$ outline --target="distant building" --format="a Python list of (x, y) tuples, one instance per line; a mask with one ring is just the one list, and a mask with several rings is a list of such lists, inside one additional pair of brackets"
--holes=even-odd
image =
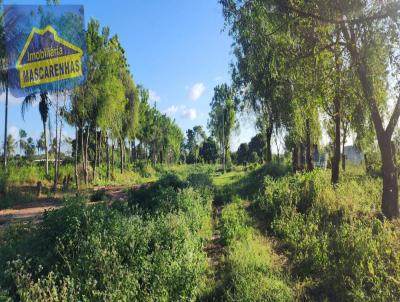
[(355, 164), (361, 164), (363, 161), (363, 155), (360, 151), (359, 152), (355, 146), (345, 146), (344, 149), (344, 153), (346, 157), (346, 160), (351, 162)]
[(313, 161), (314, 167), (316, 167), (326, 169), (327, 165), (327, 154), (323, 153), (320, 153), (317, 146), (315, 144), (314, 146), (313, 157)]

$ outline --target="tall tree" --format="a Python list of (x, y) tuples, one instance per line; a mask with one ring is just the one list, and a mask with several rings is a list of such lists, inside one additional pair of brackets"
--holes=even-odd
[(187, 136), (186, 141), (186, 148), (188, 152), (187, 162), (191, 164), (193, 163), (197, 163), (199, 158), (199, 153), (200, 147), (203, 142), (206, 138), (206, 135), (202, 127), (203, 126), (194, 126), (193, 129), (188, 129), (186, 133)]
[(214, 95), (210, 104), (211, 110), (209, 116), (208, 127), (213, 135), (217, 140), (220, 146), (221, 156), (224, 172), (226, 171), (226, 166), (227, 162), (230, 162), (230, 144), (233, 131), (238, 128), (235, 111), (234, 96), (234, 90), (226, 84), (222, 84), (214, 87)]
[[(398, 184), (391, 142), (392, 137), (400, 116), (400, 96), (399, 85), (392, 85), (391, 82), (399, 83), (398, 74), (400, 66), (399, 58), (397, 54), (400, 41), (400, 4), (396, 1), (323, 1), (319, 0), (309, 1), (289, 1), (270, 0), (261, 3), (268, 5), (271, 24), (276, 24), (278, 30), (283, 26), (293, 35), (300, 37), (302, 33), (313, 33), (318, 46), (306, 55), (312, 55), (322, 52), (329, 48), (334, 48), (336, 73), (339, 74), (339, 52), (341, 58), (347, 60), (346, 64), (355, 70), (363, 95), (363, 105), (368, 107), (376, 135), (382, 161), (383, 180), (382, 203), (382, 211), (385, 216), (391, 219), (399, 216), (398, 193)], [(336, 76), (335, 95), (335, 120), (336, 130), (335, 157), (340, 160), (340, 130), (341, 96), (340, 85), (340, 76)], [(397, 99), (394, 107), (386, 119), (385, 113), (388, 109), (389, 95), (397, 94)], [(223, 3), (228, 6), (235, 1), (227, 0)], [(301, 46), (305, 42), (297, 39)], [(296, 31), (299, 25), (302, 31)]]
[(25, 150), (26, 143), (27, 133), (24, 129), (20, 129), (19, 132), (19, 139), (18, 143), (19, 147), (19, 153), (21, 157), (22, 155), (22, 150)]
[(275, 23), (268, 18), (270, 9), (261, 1), (247, 1), (221, 0), (226, 23), (229, 28), (229, 32), (233, 39), (233, 52), (235, 56), (232, 72), (233, 83), (238, 93), (237, 98), (239, 109), (247, 109), (256, 115), (258, 128), (265, 133), (266, 157), (267, 162), (272, 160), (271, 141), (275, 128), (281, 128), (285, 118), (289, 117), (287, 110), (291, 108), (288, 104), (291, 97), (291, 87), (288, 74), (281, 70), (288, 64), (287, 57), (282, 51), (282, 45), (289, 43), (289, 35), (281, 35), (277, 38), (271, 34), (276, 30)]
[[(4, 15), (3, 12), (0, 16), (0, 91), (5, 91), (5, 108), (4, 131), (4, 138), (3, 161), (3, 167), (6, 168), (7, 166), (7, 159), (8, 155), (7, 150), (8, 143), (7, 140), (9, 136), (8, 135), (8, 93), (9, 95), (8, 86), (8, 64), (6, 58), (6, 52), (4, 30), (3, 21)], [(3, 1), (0, 1), (1, 5)]]
[(11, 157), (15, 154), (15, 147), (17, 143), (15, 142), (14, 137), (10, 134), (9, 134), (6, 140), (6, 152), (10, 158)]
[(199, 151), (199, 156), (207, 163), (214, 163), (217, 161), (218, 157), (218, 150), (217, 145), (215, 141), (212, 136), (209, 136), (202, 144)]

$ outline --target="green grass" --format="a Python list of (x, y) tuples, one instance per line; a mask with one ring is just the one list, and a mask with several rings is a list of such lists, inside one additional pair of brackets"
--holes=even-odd
[(237, 170), (224, 173), (226, 174), (220, 173), (216, 174), (213, 178), (213, 182), (216, 187), (219, 188), (226, 186), (232, 185), (233, 184), (242, 178), (246, 173), (245, 171), (241, 170)]
[(282, 260), (274, 251), (270, 242), (257, 230), (252, 225), (252, 220), (245, 209), (245, 205), (240, 199), (236, 199), (230, 204), (225, 206), (222, 212), (222, 237), (226, 243), (227, 252), (224, 261), (225, 272), (224, 293), (224, 299), (228, 301), (294, 301), (294, 292), (291, 288), (290, 284), (283, 273), (282, 265)]

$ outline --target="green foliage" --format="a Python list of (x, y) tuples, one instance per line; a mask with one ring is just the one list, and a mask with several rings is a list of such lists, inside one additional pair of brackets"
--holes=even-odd
[(249, 157), (249, 162), (252, 163), (259, 163), (260, 161), (260, 159), (257, 153), (258, 152), (252, 152)]
[[(24, 301), (163, 301), (192, 301), (199, 295), (203, 282), (206, 269), (206, 257), (202, 249), (202, 244), (210, 235), (211, 198), (202, 196), (189, 187), (181, 191), (163, 191), (158, 197), (156, 215), (141, 215), (136, 211), (120, 204), (110, 209), (105, 204), (88, 206), (80, 199), (68, 201), (62, 209), (49, 212), (41, 225), (29, 229), (22, 226), (10, 228), (0, 234), (0, 267), (5, 273), (0, 276), (0, 288), (6, 289), (13, 298), (19, 297)], [(162, 184), (171, 183), (171, 177), (165, 177)]]
[(328, 173), (324, 171), (316, 171), (308, 174), (290, 176), (276, 180), (266, 178), (263, 191), (255, 202), (264, 215), (270, 230), (279, 237), (284, 245), (293, 266), (293, 273), (304, 282), (306, 296), (314, 300), (343, 301), (393, 301), (400, 295), (398, 288), (398, 282), (400, 275), (400, 248), (397, 227), (394, 223), (378, 220), (381, 185), (380, 181), (367, 178), (348, 179), (335, 189), (330, 186)]
[[(0, 170), (0, 196), (4, 195), (6, 193), (8, 185), (8, 180), (9, 176), (7, 172), (7, 171), (2, 170), (1, 172)], [(1, 204), (0, 207), (1, 209)]]
[(232, 136), (234, 130), (237, 129), (238, 125), (237, 119), (235, 111), (234, 96), (234, 90), (226, 84), (215, 86), (214, 91), (214, 95), (212, 100), (210, 104), (211, 109), (209, 116), (208, 127), (212, 134), (216, 139), (221, 148), (220, 153), (226, 157), (222, 161), (222, 163), (225, 159), (227, 163), (230, 159), (230, 143)]
[(186, 133), (187, 137), (185, 146), (187, 150), (188, 154), (187, 157), (186, 162), (190, 164), (197, 163), (199, 159), (199, 150), (201, 145), (206, 138), (206, 135), (204, 131), (201, 126), (196, 126), (192, 128), (194, 129), (188, 129)]
[(218, 158), (218, 151), (216, 143), (214, 139), (210, 136), (205, 140), (201, 146), (199, 151), (199, 155), (204, 161), (205, 162), (209, 164), (215, 164)]
[(99, 190), (95, 191), (90, 197), (90, 201), (92, 202), (95, 202), (104, 201), (106, 197), (105, 190)]
[(247, 143), (242, 143), (238, 148), (237, 152), (236, 153), (236, 160), (237, 164), (247, 164), (249, 161), (249, 147)]
[(221, 235), (227, 245), (230, 245), (237, 240), (246, 239), (246, 237), (250, 235), (250, 230), (247, 226), (249, 223), (249, 218), (247, 213), (243, 210), (243, 206), (240, 199), (235, 198), (232, 203), (225, 206), (222, 212), (222, 217), (221, 219), (223, 223), (221, 230)]
[(213, 181), (210, 175), (206, 173), (193, 173), (189, 175), (187, 179), (189, 185), (194, 188), (198, 189), (199, 188), (212, 188), (213, 186)]

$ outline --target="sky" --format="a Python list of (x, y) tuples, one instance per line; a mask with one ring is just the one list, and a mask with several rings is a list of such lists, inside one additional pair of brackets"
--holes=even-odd
[[(209, 104), (213, 95), (213, 88), (222, 82), (230, 83), (230, 64), (233, 58), (231, 46), (232, 41), (224, 27), (224, 22), (221, 5), (215, 0), (123, 0), (106, 1), (84, 0), (61, 0), (61, 4), (83, 4), (85, 11), (85, 24), (92, 18), (99, 20), (102, 26), (109, 26), (111, 34), (117, 34), (125, 51), (135, 82), (144, 86), (150, 90), (150, 98), (160, 111), (169, 115), (184, 131), (196, 125), (201, 125), (206, 128), (209, 110)], [(38, 138), (42, 130), (42, 125), (37, 106), (30, 108), (23, 119), (21, 115), (21, 100), (10, 96), (8, 132), (17, 137), (19, 128), (25, 129), (30, 137)], [(255, 133), (253, 120), (248, 116), (240, 117), (241, 124), (240, 131), (233, 135), (231, 146), (234, 151), (241, 142), (248, 142)], [(0, 99), (0, 142), (4, 140), (4, 106), (5, 94), (1, 94)], [(5, 4), (32, 4), (32, 1), (5, 1)], [(72, 128), (66, 127), (63, 135), (73, 137), (74, 133)], [(46, 1), (38, 1), (34, 4), (44, 4)]]

